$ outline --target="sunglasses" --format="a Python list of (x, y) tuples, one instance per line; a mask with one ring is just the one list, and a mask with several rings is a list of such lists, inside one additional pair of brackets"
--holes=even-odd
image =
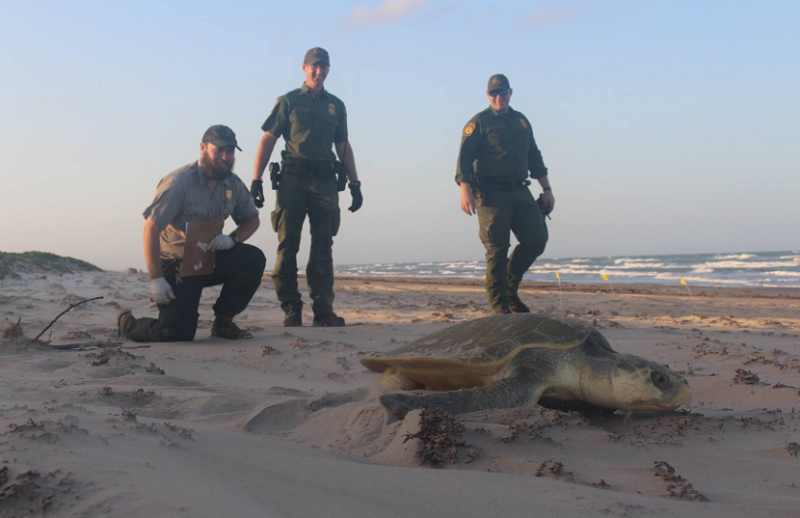
[(490, 97), (502, 96), (504, 97), (508, 95), (510, 90), (508, 89), (500, 89), (496, 90), (493, 90), (489, 92)]

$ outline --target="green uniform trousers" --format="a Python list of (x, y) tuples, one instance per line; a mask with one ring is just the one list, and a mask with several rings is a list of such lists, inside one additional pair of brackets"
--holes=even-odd
[(271, 216), (273, 229), (278, 235), (278, 250), (272, 278), (283, 311), (301, 308), (303, 303), (298, 289), (296, 256), (299, 250), (303, 225), (307, 214), (310, 223), (311, 247), (306, 271), (309, 294), (313, 302), (314, 314), (331, 311), (334, 298), (333, 287), (333, 263), (332, 252), (333, 238), (338, 232), (340, 221), (337, 182), (333, 175), (322, 176), (310, 173), (283, 174), (277, 193), (276, 207)]
[[(492, 188), (487, 199), (480, 191), (476, 191), (476, 207), (480, 227), (479, 236), (486, 249), (486, 268), (485, 285), (487, 292), (489, 305), (495, 313), (508, 308), (507, 293), (516, 294), (524, 274), (538, 257), (543, 253), (548, 237), (548, 233), (546, 223), (536, 202), (528, 188), (519, 188), (509, 191)], [(509, 259), (510, 237), (512, 230), (519, 242)]]

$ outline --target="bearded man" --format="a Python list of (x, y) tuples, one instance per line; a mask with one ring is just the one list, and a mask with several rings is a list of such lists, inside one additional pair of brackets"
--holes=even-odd
[[(159, 311), (159, 318), (134, 318), (130, 310), (121, 311), (117, 320), (120, 336), (141, 342), (193, 341), (197, 327), (199, 303), (203, 288), (222, 284), (222, 292), (213, 307), (215, 317), (210, 335), (228, 339), (252, 338), (251, 334), (234, 324), (233, 317), (244, 310), (259, 287), (266, 263), (265, 255), (258, 248), (244, 243), (259, 227), (258, 211), (245, 184), (233, 171), (235, 150), (239, 149), (234, 132), (225, 125), (214, 125), (205, 132), (200, 145), (201, 159), (169, 174), (160, 181), (152, 202), (144, 211), (144, 253), (151, 280), (150, 285), (151, 300), (156, 303)], [(180, 276), (189, 222), (200, 220), (226, 220), (230, 215), (238, 227), (229, 234), (218, 233), (208, 244), (207, 250), (216, 253), (213, 271), (206, 275)]]

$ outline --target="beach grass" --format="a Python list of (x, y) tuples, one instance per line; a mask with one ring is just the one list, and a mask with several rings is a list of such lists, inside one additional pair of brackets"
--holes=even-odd
[(52, 253), (35, 251), (19, 253), (0, 252), (0, 279), (11, 277), (17, 277), (22, 273), (55, 273), (59, 274), (80, 272), (103, 271), (95, 265), (75, 258), (60, 256)]

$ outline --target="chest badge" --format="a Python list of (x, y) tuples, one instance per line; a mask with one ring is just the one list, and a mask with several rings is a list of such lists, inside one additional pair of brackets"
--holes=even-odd
[(231, 191), (230, 189), (225, 191), (225, 198), (229, 200), (232, 199), (232, 194), (233, 196), (232, 189)]
[(521, 124), (524, 128), (528, 128), (528, 125), (524, 118), (521, 118), (519, 119)]
[(473, 123), (468, 123), (464, 129), (464, 134), (465, 136), (469, 136), (473, 133), (475, 128), (475, 124)]
[(330, 103), (328, 107), (328, 111), (330, 115), (335, 116), (336, 114), (336, 109), (334, 104), (332, 103)]

